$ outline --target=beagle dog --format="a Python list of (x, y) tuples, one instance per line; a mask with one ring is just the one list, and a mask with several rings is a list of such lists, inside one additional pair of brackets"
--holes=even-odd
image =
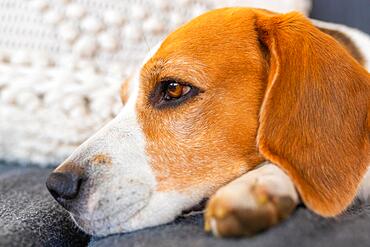
[(99, 236), (136, 230), (169, 222), (186, 210), (195, 206), (205, 198), (209, 198), (205, 214), (205, 229), (218, 236), (233, 236), (250, 235), (266, 229), (288, 217), (300, 201), (317, 214), (327, 217), (339, 215), (348, 207), (357, 195), (362, 199), (369, 199), (370, 185), (369, 158), (370, 102), (370, 76), (364, 65), (369, 69), (370, 39), (364, 34), (355, 30), (319, 22), (312, 22), (299, 13), (278, 14), (259, 9), (239, 8), (226, 8), (211, 11), (196, 18), (172, 33), (148, 55), (139, 71), (121, 93), (123, 99), (128, 99), (120, 114), (84, 143), (48, 177), (47, 186), (54, 198), (69, 211), (76, 224), (87, 233)]

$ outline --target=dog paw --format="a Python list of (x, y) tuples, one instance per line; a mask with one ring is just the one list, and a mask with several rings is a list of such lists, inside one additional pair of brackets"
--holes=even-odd
[(269, 186), (262, 185), (257, 182), (250, 185), (244, 183), (234, 184), (231, 186), (226, 186), (218, 191), (209, 201), (205, 213), (205, 231), (212, 232), (214, 236), (226, 237), (251, 236), (268, 228), (280, 222), (289, 216), (293, 211), (297, 204), (298, 199), (295, 194), (289, 196), (289, 193), (285, 195), (274, 193)]

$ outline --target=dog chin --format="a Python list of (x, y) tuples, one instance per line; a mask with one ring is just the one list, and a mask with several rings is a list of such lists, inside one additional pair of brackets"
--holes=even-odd
[(126, 208), (116, 214), (110, 215), (97, 220), (90, 220), (87, 218), (82, 218), (75, 215), (71, 214), (72, 218), (81, 230), (91, 235), (101, 237), (113, 234), (130, 232), (167, 223), (172, 221), (181, 214), (183, 210), (190, 208), (199, 203), (202, 199), (202, 197), (198, 196), (182, 194), (177, 192), (155, 192), (146, 205), (134, 205), (135, 207)]

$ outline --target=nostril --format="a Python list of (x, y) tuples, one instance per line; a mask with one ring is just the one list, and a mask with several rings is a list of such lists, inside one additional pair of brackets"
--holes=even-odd
[(46, 185), (52, 196), (59, 202), (61, 197), (62, 198), (67, 200), (74, 199), (78, 194), (81, 184), (81, 177), (76, 174), (72, 172), (65, 172), (63, 173), (57, 172), (50, 174), (46, 182)]

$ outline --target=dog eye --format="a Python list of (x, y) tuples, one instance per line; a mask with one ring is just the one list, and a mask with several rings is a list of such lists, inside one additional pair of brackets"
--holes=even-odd
[(200, 91), (200, 89), (191, 85), (188, 83), (183, 82), (173, 79), (167, 79), (161, 81), (154, 89), (151, 93), (149, 99), (153, 106), (157, 108), (162, 108), (173, 107), (177, 106), (181, 104), (187, 100), (197, 95)]
[(190, 86), (181, 84), (177, 82), (173, 81), (171, 82), (169, 82), (165, 87), (165, 94), (164, 96), (165, 100), (170, 100), (177, 99), (185, 95), (190, 92), (191, 88)]

